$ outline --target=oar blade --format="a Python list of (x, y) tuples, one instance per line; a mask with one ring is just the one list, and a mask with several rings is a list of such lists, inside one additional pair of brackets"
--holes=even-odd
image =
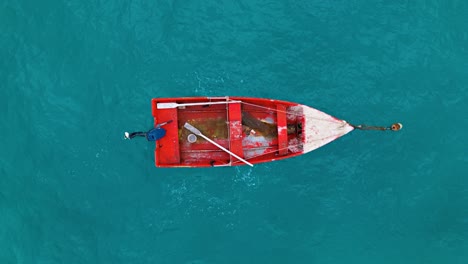
[(193, 133), (197, 135), (201, 136), (201, 132), (199, 130), (188, 123), (186, 123), (185, 122), (184, 127)]
[(157, 106), (158, 109), (168, 109), (175, 108), (179, 106), (177, 103), (158, 103)]

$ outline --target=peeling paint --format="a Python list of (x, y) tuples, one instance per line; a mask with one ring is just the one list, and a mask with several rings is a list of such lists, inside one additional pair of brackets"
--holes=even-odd
[(303, 105), (302, 106), (305, 122), (304, 132), (305, 136), (304, 149), (304, 153), (311, 151), (320, 147), (348, 133), (354, 128), (345, 122), (320, 111)]
[(297, 138), (292, 138), (294, 139), (290, 139), (288, 143), (288, 150), (292, 152), (293, 153), (299, 153), (303, 151), (302, 145), (300, 140)]
[(267, 148), (259, 148), (262, 147), (266, 147), (270, 146), (271, 141), (267, 140), (264, 136), (258, 136), (250, 135), (245, 137), (244, 138), (242, 143), (244, 147), (250, 147), (250, 148), (254, 147), (257, 149), (251, 149), (253, 150), (246, 149), (244, 150), (244, 154), (245, 158), (249, 158), (263, 154)]

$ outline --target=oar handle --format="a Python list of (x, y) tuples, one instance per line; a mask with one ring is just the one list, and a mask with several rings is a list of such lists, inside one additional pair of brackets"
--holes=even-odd
[(182, 103), (180, 104), (171, 102), (167, 103), (158, 103), (157, 106), (158, 109), (167, 109), (179, 107), (184, 106), (194, 106), (207, 105), (224, 104), (235, 103), (239, 103), (242, 101), (221, 101), (219, 102), (205, 102), (187, 103)]

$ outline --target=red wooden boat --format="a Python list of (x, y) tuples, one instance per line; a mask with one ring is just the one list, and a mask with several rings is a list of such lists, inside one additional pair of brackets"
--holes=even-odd
[(357, 127), (320, 111), (304, 105), (285, 101), (246, 97), (186, 97), (182, 98), (152, 98), (152, 113), (155, 125), (171, 121), (163, 126), (166, 131), (165, 135), (156, 141), (155, 158), (155, 166), (160, 167), (197, 167), (250, 165), (298, 156), (314, 150), (348, 133)]

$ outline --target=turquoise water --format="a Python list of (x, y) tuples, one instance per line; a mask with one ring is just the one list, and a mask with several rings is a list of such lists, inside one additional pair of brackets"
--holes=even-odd
[[(416, 1), (256, 1), (119, 1), (4, 0), (0, 4), (0, 127), (2, 132), (0, 154), (0, 263), (418, 263), (468, 263), (468, 141), (465, 135), (468, 127), (468, 2), (436, 0)], [(150, 99), (154, 97), (198, 96), (235, 95), (275, 98), (307, 104), (353, 123), (387, 125), (399, 121), (405, 125), (403, 132), (393, 133), (356, 131), (316, 151), (297, 158), (250, 167), (204, 169), (159, 169), (154, 167), (153, 145), (144, 140), (124, 141), (123, 131), (148, 129), (152, 123)]]

